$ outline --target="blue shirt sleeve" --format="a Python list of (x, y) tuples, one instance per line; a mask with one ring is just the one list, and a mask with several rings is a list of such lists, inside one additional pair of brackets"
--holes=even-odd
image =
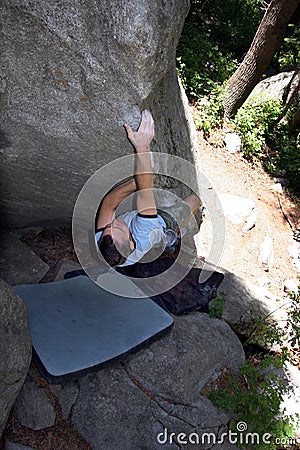
[(97, 245), (102, 235), (103, 231), (104, 230), (100, 229), (96, 231), (95, 236), (95, 241)]

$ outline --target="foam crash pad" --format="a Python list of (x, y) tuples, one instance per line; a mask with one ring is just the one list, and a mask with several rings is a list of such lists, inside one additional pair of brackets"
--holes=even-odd
[(23, 299), (27, 309), (29, 326), (36, 363), (41, 373), (48, 382), (55, 384), (76, 379), (131, 351), (136, 350), (142, 345), (156, 338), (169, 329), (173, 323), (173, 318), (148, 297), (140, 298), (121, 297), (104, 290), (86, 276), (79, 276), (71, 279), (49, 283), (13, 286), (14, 291)]

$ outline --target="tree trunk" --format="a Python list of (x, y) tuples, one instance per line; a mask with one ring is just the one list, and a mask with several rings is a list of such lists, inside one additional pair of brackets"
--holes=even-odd
[(235, 115), (238, 109), (244, 102), (260, 79), (265, 70), (270, 63), (274, 54), (279, 47), (283, 39), (289, 21), (300, 2), (300, 0), (272, 0), (268, 7), (259, 26), (250, 48), (241, 64), (228, 82), (227, 89), (227, 95), (224, 102), (225, 117), (230, 117)]

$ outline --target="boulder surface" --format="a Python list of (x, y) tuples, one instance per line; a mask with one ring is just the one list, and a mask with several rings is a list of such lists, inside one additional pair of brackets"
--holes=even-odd
[[(107, 366), (101, 370), (89, 374), (74, 382), (66, 382), (62, 385), (50, 386), (50, 390), (44, 386), (36, 369), (31, 367), (25, 383), (16, 401), (14, 412), (22, 426), (35, 430), (51, 427), (54, 422), (67, 421), (94, 450), (102, 449), (129, 450), (134, 448), (157, 449), (176, 449), (181, 448), (180, 440), (186, 440), (185, 448), (193, 450), (198, 439), (198, 449), (207, 449), (218, 448), (222, 433), (228, 431), (228, 425), (231, 418), (229, 414), (216, 408), (207, 397), (211, 387), (223, 382), (228, 373), (236, 373), (244, 362), (245, 357), (241, 343), (226, 323), (217, 319), (212, 319), (206, 314), (195, 312), (185, 316), (177, 317), (173, 328), (169, 332), (139, 351)], [(223, 449), (236, 449), (227, 443), (222, 441)], [(56, 404), (55, 417), (51, 404)]]
[(4, 429), (8, 415), (21, 388), (25, 380), (28, 370), (31, 358), (31, 341), (27, 321), (25, 306), (23, 302), (4, 281), (0, 280), (0, 381), (0, 437)]
[[(79, 396), (73, 408), (72, 421), (74, 426), (91, 445), (95, 449), (99, 448), (130, 449), (134, 448), (169, 449), (181, 448), (180, 439), (186, 440), (185, 448), (195, 448), (195, 443), (189, 442), (199, 437), (199, 449), (212, 448), (226, 428), (230, 419), (229, 415), (217, 409), (202, 393), (208, 383), (217, 381), (222, 375), (224, 370), (238, 371), (244, 360), (244, 351), (238, 339), (227, 324), (217, 319), (210, 319), (206, 314), (192, 313), (187, 316), (182, 316), (175, 319), (175, 324), (171, 332), (153, 343), (147, 348), (128, 358), (123, 364), (108, 368), (80, 380)], [(212, 433), (210, 443), (204, 436), (202, 442), (202, 433)]]
[(65, 223), (70, 220), (76, 198), (87, 179), (98, 169), (108, 163), (133, 152), (122, 124), (127, 123), (134, 127), (138, 127), (141, 109), (149, 108), (153, 114), (156, 126), (156, 139), (151, 149), (178, 155), (190, 160), (193, 144), (185, 111), (182, 103), (175, 67), (176, 48), (189, 7), (189, 0), (153, 2), (129, 0), (125, 4), (120, 0), (105, 2), (90, 0), (57, 2), (53, 0), (47, 0), (41, 3), (16, 0), (2, 3), (0, 9), (2, 50), (0, 60), (0, 109), (1, 113), (0, 148), (2, 191), (1, 199), (2, 221), (6, 224), (20, 227), (28, 224), (39, 223)]

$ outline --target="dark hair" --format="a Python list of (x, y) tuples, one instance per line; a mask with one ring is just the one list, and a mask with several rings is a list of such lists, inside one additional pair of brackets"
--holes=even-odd
[(124, 263), (131, 252), (130, 245), (129, 241), (118, 245), (120, 252), (116, 247), (112, 238), (110, 235), (105, 235), (98, 243), (98, 247), (107, 263), (111, 266), (119, 265)]

